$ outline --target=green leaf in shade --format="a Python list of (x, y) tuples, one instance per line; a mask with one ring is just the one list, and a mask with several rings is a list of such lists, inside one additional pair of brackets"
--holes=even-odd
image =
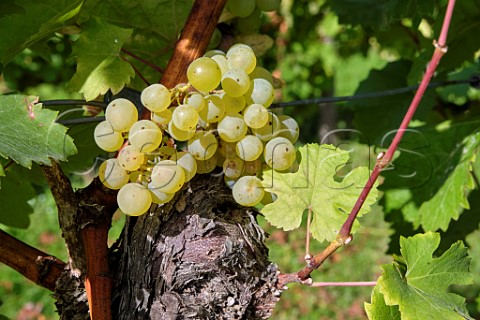
[(33, 209), (27, 202), (35, 196), (35, 192), (30, 182), (14, 172), (8, 172), (7, 176), (2, 179), (2, 187), (0, 190), (0, 223), (10, 226), (20, 228), (27, 228), (29, 224), (29, 215), (33, 213)]
[(79, 39), (73, 44), (73, 55), (77, 61), (77, 69), (75, 74), (67, 86), (72, 90), (82, 92), (86, 100), (93, 100), (99, 95), (105, 94), (110, 88), (114, 94), (119, 92), (130, 80), (135, 74), (131, 65), (119, 58), (119, 53), (125, 41), (132, 33), (132, 29), (125, 29), (108, 23), (97, 18), (89, 20), (83, 27)]
[[(9, 63), (15, 55), (19, 53), (24, 49), (41, 40), (52, 35), (57, 31), (65, 27), (67, 21), (73, 18), (80, 10), (83, 0), (75, 0), (71, 1), (65, 0), (34, 1), (30, 0), (16, 0), (14, 4), (2, 5), (2, 9), (12, 13), (7, 15), (1, 15), (0, 22), (0, 30), (4, 30), (0, 39), (0, 60), (2, 67)], [(10, 29), (11, 32), (5, 31)]]
[[(349, 158), (348, 152), (339, 149), (331, 145), (325, 145), (307, 144), (299, 149), (302, 158), (297, 173), (278, 173), (271, 170), (264, 173), (263, 178), (263, 184), (268, 192), (274, 193), (278, 197), (274, 202), (263, 207), (261, 211), (272, 225), (288, 231), (299, 227), (301, 222), (304, 211), (310, 208), (312, 212), (312, 218), (311, 230), (313, 237), (320, 241), (326, 240), (330, 241), (334, 240), (342, 225), (345, 221), (369, 176), (369, 170), (365, 167), (359, 167), (352, 170), (342, 178), (337, 175), (347, 163)], [(365, 214), (370, 210), (369, 206), (375, 202), (378, 192), (374, 186), (359, 213), (359, 215)], [(354, 230), (360, 225), (355, 220)]]
[(398, 306), (390, 306), (386, 305), (383, 295), (379, 291), (378, 286), (375, 286), (372, 292), (371, 303), (365, 303), (365, 309), (369, 319), (372, 320), (399, 320), (401, 319), (399, 310)]
[(54, 122), (57, 116), (57, 112), (42, 108), (41, 104), (33, 104), (34, 98), (21, 95), (5, 95), (0, 97), (0, 153), (3, 157), (10, 158), (24, 167), (31, 168), (32, 161), (39, 164), (50, 165), (50, 158), (57, 160), (66, 161), (67, 157), (76, 153), (76, 148), (71, 138), (66, 134), (67, 128)]
[(465, 307), (465, 298), (449, 292), (449, 286), (455, 284), (472, 284), (472, 275), (469, 271), (470, 261), (466, 248), (461, 241), (455, 243), (441, 257), (432, 257), (440, 242), (440, 237), (438, 233), (428, 232), (407, 238), (401, 238), (400, 242), (402, 257), (396, 257), (393, 263), (382, 266), (382, 276), (378, 279), (377, 284), (387, 306), (398, 306), (403, 320), (433, 319), (438, 320), (471, 319)]

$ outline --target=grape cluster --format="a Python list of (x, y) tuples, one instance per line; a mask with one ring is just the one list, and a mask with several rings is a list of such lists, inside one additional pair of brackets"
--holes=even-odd
[(107, 107), (105, 113), (106, 120), (98, 124), (94, 132), (96, 144), (104, 150), (110, 152), (118, 151), (117, 157), (107, 160), (100, 165), (99, 177), (103, 184), (109, 188), (119, 190), (117, 198), (119, 208), (126, 214), (135, 216), (145, 213), (152, 203), (163, 204), (171, 200), (176, 192), (197, 173), (203, 174), (211, 172), (217, 167), (222, 168), (225, 181), (232, 189), (234, 199), (243, 206), (254, 206), (264, 199), (265, 194), (259, 177), (265, 169), (280, 171), (290, 170), (295, 163), (296, 153), (293, 143), (298, 139), (299, 129), (295, 120), (285, 115), (278, 116), (267, 109), (275, 98), (271, 74), (263, 68), (257, 66), (255, 54), (249, 46), (237, 43), (225, 53), (217, 50), (211, 51), (191, 63), (187, 71), (188, 84), (170, 90), (160, 84), (150, 85), (141, 92), (142, 104), (151, 111), (151, 120), (138, 120), (138, 111), (133, 103), (123, 98), (113, 100)]
[(228, 14), (226, 15), (228, 22), (232, 23), (237, 31), (242, 34), (252, 34), (258, 32), (262, 21), (262, 12), (267, 12), (276, 11), (280, 8), (281, 0), (227, 0), (225, 8)]

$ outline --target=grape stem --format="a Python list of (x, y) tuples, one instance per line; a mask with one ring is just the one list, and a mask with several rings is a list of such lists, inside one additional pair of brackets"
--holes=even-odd
[(400, 126), (392, 142), (386, 152), (381, 152), (377, 157), (376, 163), (372, 172), (348, 217), (342, 226), (335, 240), (328, 245), (323, 251), (313, 256), (308, 265), (296, 273), (280, 275), (278, 286), (282, 289), (288, 282), (312, 283), (310, 277), (311, 273), (315, 270), (331, 255), (339, 248), (351, 242), (352, 238), (351, 230), (358, 213), (375, 183), (382, 170), (390, 164), (393, 156), (416, 110), (443, 55), (447, 52), (446, 39), (453, 11), (455, 4), (455, 0), (449, 0), (438, 42), (434, 40), (433, 44), (435, 48), (434, 52), (426, 71)]

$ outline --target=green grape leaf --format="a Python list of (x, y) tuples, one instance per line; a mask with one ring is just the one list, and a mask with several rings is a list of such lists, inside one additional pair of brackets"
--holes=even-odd
[(77, 69), (75, 74), (67, 86), (72, 90), (82, 92), (86, 100), (93, 100), (99, 95), (105, 94), (110, 88), (114, 94), (119, 92), (130, 80), (135, 74), (134, 70), (130, 64), (120, 59), (119, 54), (120, 50), (127, 39), (132, 33), (133, 29), (127, 29), (112, 25), (97, 18), (88, 21), (83, 27), (79, 39), (73, 44), (73, 55), (77, 61)]
[[(57, 31), (65, 27), (66, 23), (78, 13), (83, 3), (83, 0), (76, 0), (72, 1), (64, 0), (39, 1), (23, 0), (16, 0), (14, 4), (10, 4), (6, 10), (11, 14), (6, 14), (2, 13), (0, 20), (0, 30), (4, 30), (0, 39), (0, 60), (2, 68), (12, 60), (16, 54), (20, 53), (24, 49), (45, 38), (52, 35)], [(11, 30), (11, 32), (5, 32), (5, 30)]]
[(34, 104), (36, 98), (20, 95), (4, 95), (0, 97), (0, 155), (7, 158), (10, 158), (24, 167), (31, 168), (32, 161), (39, 164), (50, 165), (50, 158), (57, 160), (66, 161), (67, 157), (76, 153), (76, 148), (71, 138), (66, 134), (67, 128), (54, 122), (57, 116), (57, 112), (42, 108), (41, 104)]
[(35, 196), (35, 192), (31, 184), (27, 179), (23, 179), (21, 175), (17, 175), (16, 172), (8, 172), (5, 178), (2, 178), (2, 187), (0, 190), (0, 223), (6, 225), (19, 228), (27, 228), (30, 222), (29, 215), (33, 212), (33, 208), (26, 202)]
[(387, 306), (398, 306), (402, 320), (433, 319), (439, 320), (470, 319), (465, 307), (465, 299), (458, 295), (448, 292), (449, 286), (453, 284), (472, 284), (472, 275), (469, 271), (470, 259), (466, 248), (461, 241), (455, 243), (442, 256), (434, 258), (433, 254), (440, 244), (440, 234), (431, 232), (423, 234), (418, 234), (412, 237), (400, 239), (402, 257), (397, 257), (393, 263), (382, 266), (383, 272), (377, 283)]
[(401, 320), (400, 314), (398, 306), (394, 305), (395, 306), (389, 306), (385, 304), (384, 296), (380, 292), (378, 286), (375, 286), (372, 292), (371, 303), (365, 303), (365, 310), (370, 320), (382, 320), (386, 319), (393, 320)]
[[(365, 167), (357, 167), (341, 178), (338, 175), (347, 163), (349, 158), (348, 152), (339, 149), (331, 145), (308, 144), (298, 149), (302, 158), (297, 173), (278, 173), (271, 170), (264, 173), (262, 182), (266, 190), (274, 194), (278, 197), (274, 202), (263, 207), (261, 211), (272, 225), (288, 231), (299, 227), (301, 222), (304, 211), (310, 208), (312, 215), (311, 231), (314, 238), (320, 241), (326, 240), (330, 241), (334, 240), (342, 225), (345, 221), (369, 176), (369, 170)], [(359, 217), (370, 210), (369, 206), (374, 203), (379, 193), (375, 186), (371, 191), (359, 213)], [(355, 221), (354, 230), (360, 225)]]

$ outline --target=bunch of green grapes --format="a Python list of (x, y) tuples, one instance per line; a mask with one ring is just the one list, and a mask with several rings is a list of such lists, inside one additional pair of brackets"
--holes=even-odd
[(223, 20), (232, 23), (237, 31), (242, 34), (248, 34), (257, 33), (262, 22), (262, 13), (267, 12), (276, 11), (280, 8), (281, 0), (244, 0), (240, 1), (236, 0), (227, 0)]
[(254, 206), (266, 198), (259, 176), (265, 170), (288, 171), (295, 167), (296, 153), (294, 144), (298, 138), (299, 128), (295, 120), (285, 115), (278, 116), (267, 109), (274, 100), (273, 78), (268, 71), (256, 65), (256, 58), (252, 48), (243, 44), (236, 44), (230, 48), (226, 54), (217, 50), (208, 52), (191, 63), (187, 71), (188, 84), (170, 90), (160, 84), (153, 84), (143, 90), (140, 97), (143, 105), (151, 111), (151, 120), (138, 120), (138, 113), (134, 104), (126, 99), (115, 99), (107, 107), (105, 113), (106, 120), (98, 124), (95, 130), (95, 140), (99, 147), (109, 152), (118, 152), (116, 158), (109, 159), (102, 163), (99, 169), (99, 177), (103, 184), (109, 188), (119, 190), (117, 198), (119, 208), (126, 214), (135, 216), (145, 213), (153, 203), (164, 204), (173, 198), (174, 194), (198, 173), (203, 174), (212, 172), (218, 167), (222, 169), (225, 181), (231, 187), (234, 199), (243, 206)]

